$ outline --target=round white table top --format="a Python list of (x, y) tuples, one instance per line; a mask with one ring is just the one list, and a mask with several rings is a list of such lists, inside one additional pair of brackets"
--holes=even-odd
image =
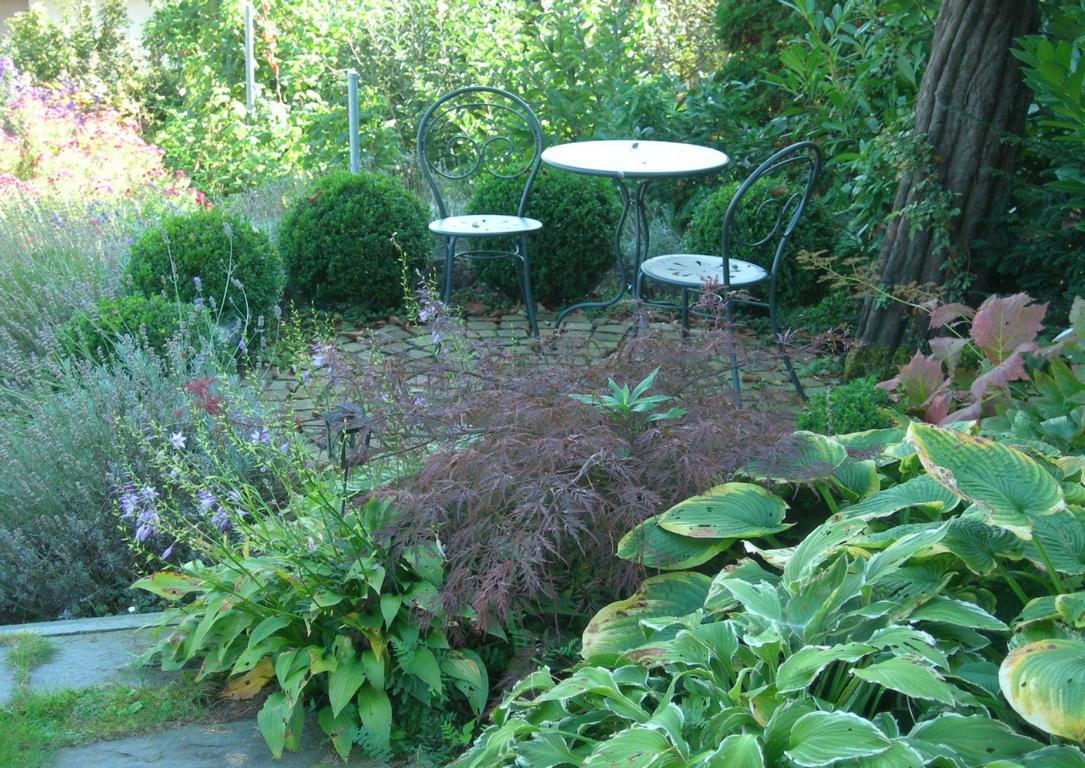
[(675, 142), (632, 140), (597, 140), (569, 143), (548, 147), (542, 154), (542, 161), (554, 167), (582, 174), (628, 178), (678, 177), (704, 175), (717, 171), (729, 162), (728, 155), (712, 148)]

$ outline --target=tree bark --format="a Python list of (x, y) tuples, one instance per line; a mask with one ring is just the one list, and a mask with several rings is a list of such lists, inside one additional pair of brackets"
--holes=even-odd
[[(940, 247), (936, 233), (928, 229), (911, 233), (905, 216), (893, 216), (887, 229), (880, 256), (880, 281), (891, 291), (894, 284), (919, 283), (941, 284), (946, 258), (967, 264), (969, 247), (1001, 204), (1007, 179), (1016, 159), (1016, 143), (1004, 141), (1007, 136), (1022, 134), (1030, 97), (1011, 49), (1015, 38), (1037, 31), (1039, 20), (1038, 0), (945, 0), (936, 21), (931, 55), (916, 98), (915, 135), (930, 143), (933, 168), (906, 172), (900, 178), (894, 205), (895, 214), (922, 200), (924, 180), (928, 189), (931, 181), (952, 193), (959, 214), (949, 223), (948, 247)], [(911, 315), (910, 308), (895, 301), (881, 307), (868, 297), (861, 316), (859, 335), (868, 347), (881, 348), (889, 355), (903, 343)]]

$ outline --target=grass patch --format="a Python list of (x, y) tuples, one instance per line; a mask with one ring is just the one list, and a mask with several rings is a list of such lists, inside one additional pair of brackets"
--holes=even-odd
[(207, 719), (210, 696), (209, 688), (188, 678), (158, 687), (107, 686), (77, 690), (21, 694), (8, 706), (0, 709), (0, 766), (7, 768), (43, 768), (51, 763), (51, 755), (55, 750), (84, 743), (112, 739)]
[(38, 634), (30, 632), (21, 632), (12, 634), (0, 636), (0, 647), (8, 647), (5, 659), (6, 666), (10, 669), (14, 676), (16, 685), (19, 690), (24, 690), (29, 683), (30, 674), (33, 669), (48, 661), (56, 652), (56, 646), (46, 638)]

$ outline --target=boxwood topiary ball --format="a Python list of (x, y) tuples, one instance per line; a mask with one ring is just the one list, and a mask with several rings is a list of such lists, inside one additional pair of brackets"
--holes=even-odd
[(259, 316), (270, 317), (282, 294), (285, 278), (281, 260), (267, 236), (239, 218), (211, 210), (167, 218), (159, 227), (149, 230), (132, 246), (127, 272), (134, 289), (146, 296), (164, 294), (168, 299), (189, 303), (201, 297), (219, 319), (237, 318), (254, 326)]
[[(832, 251), (836, 241), (836, 228), (827, 210), (815, 194), (808, 201), (803, 217), (799, 222), (783, 254), (778, 282), (778, 300), (781, 307), (814, 305), (827, 291), (811, 272), (802, 268), (795, 260), (800, 251)], [(770, 202), (761, 208), (765, 200), (779, 199), (781, 203), (800, 188), (784, 188), (778, 179), (763, 179), (755, 184), (741, 203), (732, 226), (731, 257), (754, 262), (767, 270), (771, 269), (776, 241), (751, 249), (742, 245), (760, 240), (771, 231), (780, 206)], [(721, 254), (723, 220), (730, 202), (741, 185), (740, 180), (720, 188), (705, 198), (695, 211), (686, 238), (688, 252), (715, 255)]]
[(280, 244), (287, 266), (290, 290), (305, 298), (324, 301), (357, 303), (374, 312), (383, 313), (401, 308), (404, 302), (403, 278), (405, 261), (408, 281), (414, 282), (416, 270), (424, 267), (435, 241), (427, 228), (429, 216), (425, 205), (394, 178), (382, 174), (337, 172), (321, 179), (293, 206), (284, 219), (280, 231)]
[[(614, 263), (614, 236), (620, 210), (614, 190), (605, 180), (561, 172), (550, 172), (544, 169), (536, 176), (525, 215), (543, 222), (543, 229), (527, 238), (534, 296), (536, 300), (551, 308), (572, 303), (588, 295)], [(466, 209), (471, 213), (516, 214), (525, 180), (487, 177), (476, 186)], [(476, 260), (476, 271), (485, 282), (511, 299), (521, 298), (515, 263), (510, 259)], [(511, 242), (500, 246), (511, 248)]]
[(173, 338), (183, 333), (183, 340), (191, 345), (199, 344), (199, 337), (211, 334), (211, 322), (206, 308), (201, 308), (191, 303), (178, 303), (159, 295), (149, 296), (133, 295), (101, 300), (95, 313), (80, 312), (56, 329), (55, 336), (61, 348), (68, 355), (103, 361), (112, 358), (114, 341), (121, 336), (143, 337), (151, 351), (162, 353)]

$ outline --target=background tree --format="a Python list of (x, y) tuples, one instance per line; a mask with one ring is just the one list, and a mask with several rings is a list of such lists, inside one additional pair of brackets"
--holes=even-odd
[[(942, 284), (947, 263), (967, 265), (970, 246), (999, 208), (1009, 172), (1015, 162), (1017, 146), (1006, 138), (1022, 134), (1030, 98), (1012, 51), (1016, 38), (1036, 31), (1039, 20), (1038, 0), (945, 0), (937, 18), (929, 63), (922, 80), (916, 104), (915, 134), (929, 149), (929, 163), (921, 162), (901, 175), (891, 218), (879, 258), (880, 281), (888, 288), (912, 284)], [(903, 341), (911, 320), (908, 305), (867, 298), (861, 317), (859, 336), (879, 354), (890, 355)], [(937, 204), (939, 194), (948, 197), (948, 217), (930, 217), (932, 200)]]

